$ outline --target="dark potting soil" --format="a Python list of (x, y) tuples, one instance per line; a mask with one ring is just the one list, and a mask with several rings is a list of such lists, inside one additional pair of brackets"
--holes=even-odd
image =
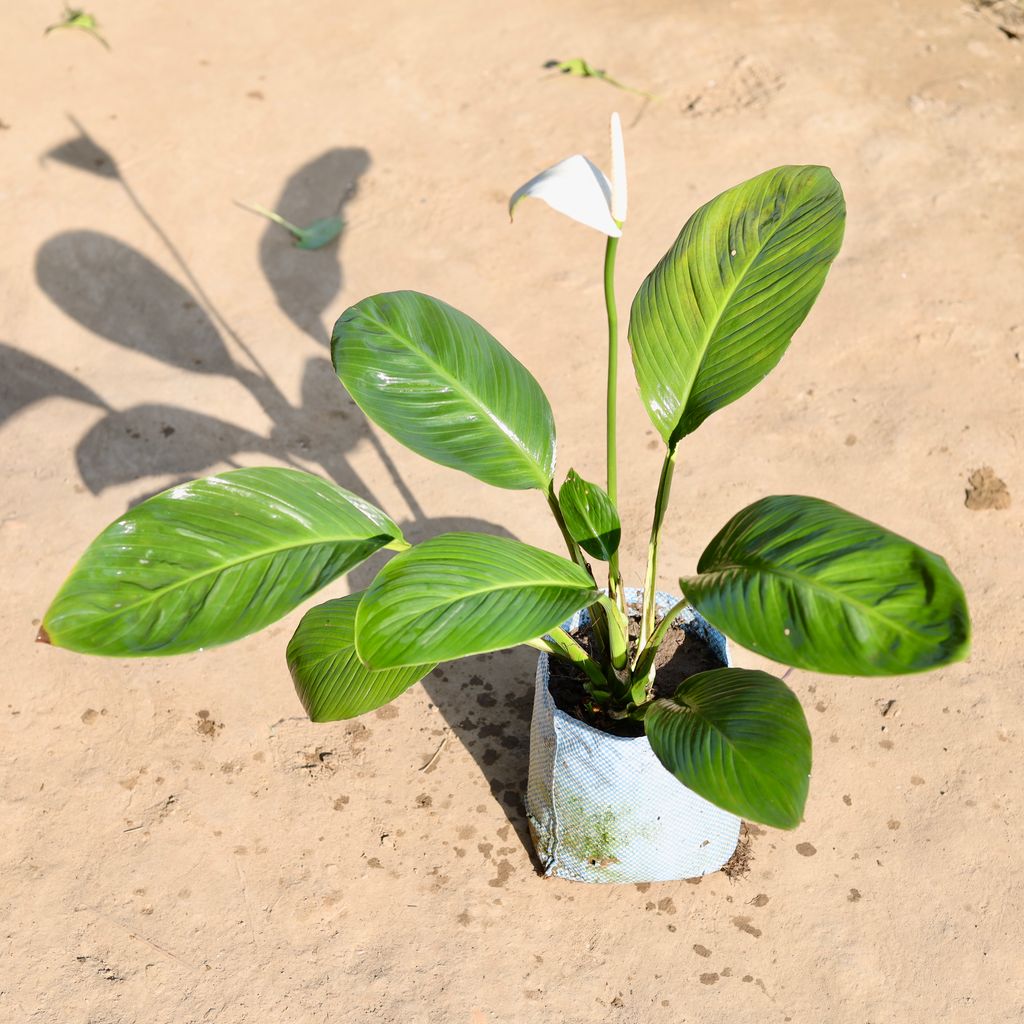
[[(549, 661), (550, 675), (549, 690), (557, 708), (599, 730), (618, 736), (637, 737), (644, 734), (643, 723), (635, 720), (613, 718), (593, 702), (586, 689), (587, 678), (584, 672), (564, 659), (551, 657)], [(676, 624), (670, 629), (656, 656), (655, 697), (671, 698), (685, 679), (697, 673), (722, 667), (721, 662), (706, 642)], [(591, 650), (590, 626), (571, 634), (589, 654)], [(629, 622), (631, 643), (635, 643), (639, 633), (640, 615), (631, 614)]]

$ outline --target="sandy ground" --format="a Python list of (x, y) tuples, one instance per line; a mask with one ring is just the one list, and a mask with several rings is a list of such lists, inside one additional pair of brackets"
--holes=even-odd
[[(1021, 846), (1024, 301), (1023, 44), (956, 0), (819, 4), (780, 2), (404, 2), (94, 3), (113, 50), (73, 33), (40, 34), (58, 5), (36, 1), (5, 6), (0, 50), (0, 356), (4, 683), (0, 706), (0, 1020), (70, 1024), (292, 1022), (838, 1024), (1020, 1021), (1024, 1015)], [(622, 110), (631, 169), (631, 214), (619, 261), (623, 305), (694, 207), (724, 188), (778, 163), (828, 163), (847, 189), (847, 243), (818, 304), (781, 365), (756, 392), (713, 417), (684, 448), (664, 545), (663, 582), (684, 573), (726, 517), (764, 493), (813, 493), (883, 522), (945, 555), (967, 586), (977, 637), (970, 661), (924, 677), (870, 681), (791, 675), (812, 725), (817, 756), (805, 823), (793, 833), (757, 832), (747, 876), (632, 887), (587, 887), (536, 876), (521, 818), (533, 656), (523, 649), (454, 664), (368, 719), (321, 727), (305, 722), (282, 661), (298, 614), (234, 647), (158, 662), (97, 661), (32, 644), (35, 623), (83, 546), (131, 502), (180, 479), (237, 465), (291, 462), (325, 473), (380, 503), (418, 539), (457, 525), (497, 531), (558, 550), (558, 537), (536, 494), (497, 491), (421, 460), (371, 431), (333, 378), (323, 343), (345, 305), (375, 291), (408, 286), (441, 296), (481, 320), (532, 369), (550, 395), (560, 432), (560, 466), (599, 478), (603, 332), (599, 279), (602, 238), (533, 204), (510, 228), (502, 204), (524, 178), (575, 150), (605, 162), (607, 113)], [(622, 375), (623, 515), (636, 526), (624, 547), (628, 574), (638, 578), (660, 455), (625, 366)], [(302, 223), (342, 205), (348, 226), (339, 248), (305, 254), (231, 200), (265, 202)], [(541, 63), (579, 54), (663, 98), (649, 105), (598, 82), (549, 77)], [(1011, 498), (966, 507), (968, 477), (988, 465)], [(365, 584), (366, 570), (330, 592)]]

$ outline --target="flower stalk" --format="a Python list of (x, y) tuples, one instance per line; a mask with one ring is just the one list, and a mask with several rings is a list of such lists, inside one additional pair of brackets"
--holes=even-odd
[(638, 650), (644, 650), (654, 630), (655, 620), (657, 572), (658, 552), (663, 524), (668, 507), (676, 457), (676, 445), (670, 445), (667, 450), (660, 475), (648, 548), (648, 559), (644, 586), (641, 630), (638, 646)]
[[(606, 490), (613, 504), (617, 507), (617, 385), (618, 363), (618, 321), (614, 287), (615, 262), (619, 238), (609, 236), (607, 240), (604, 267), (604, 292), (608, 329), (608, 355), (606, 397)], [(621, 611), (625, 612), (625, 607), (618, 553), (617, 549), (609, 558), (609, 592)]]

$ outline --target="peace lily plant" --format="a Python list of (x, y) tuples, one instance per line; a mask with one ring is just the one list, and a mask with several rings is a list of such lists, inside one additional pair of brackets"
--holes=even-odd
[[(232, 641), (265, 627), (382, 548), (396, 552), (366, 590), (322, 603), (306, 613), (287, 648), (287, 661), (303, 704), (315, 722), (349, 718), (385, 705), (442, 662), (525, 643), (577, 667), (585, 686), (589, 712), (639, 722), (661, 764), (693, 791), (733, 814), (785, 829), (799, 824), (811, 769), (811, 740), (799, 701), (780, 678), (762, 671), (725, 667), (692, 675), (670, 696), (654, 696), (655, 653), (686, 604), (739, 644), (782, 664), (825, 673), (868, 676), (922, 672), (966, 656), (970, 627), (963, 591), (941, 556), (819, 498), (790, 495), (763, 497), (734, 515), (708, 544), (693, 573), (678, 580), (684, 598), (659, 619), (655, 601), (659, 552), (674, 470), (683, 443), (708, 416), (744, 395), (775, 367), (810, 309), (841, 244), (845, 212), (841, 188), (824, 166), (779, 166), (722, 193), (697, 211), (641, 285), (632, 303), (627, 332), (641, 399), (666, 448), (653, 511), (638, 637), (631, 640), (618, 557), (621, 529), (616, 503), (616, 380), (618, 337), (614, 284), (615, 255), (627, 213), (622, 133), (616, 116), (612, 123), (612, 178), (578, 154), (542, 172), (513, 195), (511, 209), (529, 195), (607, 235), (604, 280), (608, 321), (607, 476), (604, 488), (570, 470), (556, 489), (554, 417), (543, 391), (529, 371), (473, 319), (435, 298), (407, 290), (370, 296), (344, 311), (333, 331), (332, 359), (340, 380), (368, 418), (416, 453), (500, 488), (538, 490), (562, 533), (568, 558), (513, 540), (477, 533), (446, 533), (411, 547), (394, 521), (357, 495), (305, 472), (284, 468), (237, 469), (175, 487), (129, 510), (92, 542), (47, 611), (39, 639), (74, 651), (118, 657), (171, 655)], [(585, 644), (560, 626), (585, 607), (593, 626)]]

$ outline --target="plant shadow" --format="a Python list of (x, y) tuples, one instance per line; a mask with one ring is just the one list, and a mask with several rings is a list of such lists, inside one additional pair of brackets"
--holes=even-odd
[(4, 342), (0, 342), (0, 426), (23, 410), (36, 403), (53, 397), (65, 398), (102, 409), (110, 408), (103, 398), (85, 384), (49, 363)]
[[(114, 157), (74, 122), (79, 135), (45, 153), (43, 158), (117, 182), (176, 262), (184, 284), (129, 244), (97, 230), (64, 231), (43, 242), (36, 255), (35, 270), (38, 287), (62, 311), (100, 339), (181, 373), (220, 377), (244, 388), (264, 411), (271, 427), (264, 435), (203, 411), (157, 402), (142, 402), (120, 409), (64, 371), (20, 350), (0, 343), (0, 424), (34, 402), (58, 395), (92, 405), (104, 413), (77, 442), (75, 454), (82, 480), (92, 493), (157, 475), (184, 481), (247, 453), (258, 453), (292, 465), (317, 461), (326, 476), (377, 505), (381, 504), (346, 458), (356, 444), (367, 440), (375, 449), (383, 471), (405, 500), (411, 515), (399, 524), (412, 543), (443, 532), (478, 531), (513, 538), (509, 530), (472, 516), (427, 518), (360, 410), (342, 388), (327, 358), (309, 356), (304, 365), (299, 403), (292, 405), (251, 350), (219, 312), (183, 256), (126, 182)], [(527, 774), (535, 654), (521, 647), (441, 666), (422, 683), (454, 735), (465, 745), (531, 857), (532, 848), (523, 808)], [(295, 250), (281, 230), (269, 224), (260, 244), (260, 263), (279, 307), (289, 319), (322, 345), (328, 339), (321, 317), (340, 292), (343, 280), (336, 244), (318, 254)], [(299, 224), (326, 214), (322, 199), (333, 192), (340, 213), (370, 163), (369, 153), (359, 148), (336, 148), (307, 163), (289, 177), (274, 208)], [(354, 591), (368, 587), (385, 556), (381, 555), (356, 568), (346, 579)], [(166, 485), (133, 496), (130, 506), (164, 489)]]
[(220, 377), (236, 382), (255, 399), (271, 424), (265, 436), (206, 412), (162, 403), (141, 403), (122, 409), (111, 408), (76, 444), (76, 460), (84, 483), (94, 493), (147, 476), (196, 475), (218, 464), (235, 465), (236, 456), (247, 452), (270, 456), (292, 466), (318, 456), (324, 472), (342, 486), (376, 500), (345, 457), (353, 446), (371, 435), (367, 423), (339, 383), (326, 359), (306, 359), (300, 404), (294, 406), (258, 362), (235, 358), (216, 322), (195, 294), (136, 249), (97, 230), (66, 231), (45, 241), (36, 254), (36, 279), (41, 290), (57, 307), (96, 336), (182, 373)]
[(441, 665), (426, 677), (421, 684), (444, 718), (452, 733), (472, 755), (491, 791), (527, 851), (536, 870), (540, 870), (529, 831), (524, 804), (528, 777), (530, 724), (532, 713), (537, 654), (529, 648), (518, 647)]
[[(298, 327), (318, 343), (328, 345), (330, 334), (321, 319), (343, 287), (344, 279), (338, 251), (344, 240), (345, 232), (327, 246), (312, 253), (295, 248), (281, 228), (268, 223), (259, 245), (260, 264), (280, 309)], [(305, 164), (289, 176), (272, 208), (291, 222), (301, 226), (327, 216), (338, 215), (344, 223), (344, 207), (357, 193), (360, 179), (371, 164), (369, 153), (361, 147), (337, 147), (329, 150)]]

